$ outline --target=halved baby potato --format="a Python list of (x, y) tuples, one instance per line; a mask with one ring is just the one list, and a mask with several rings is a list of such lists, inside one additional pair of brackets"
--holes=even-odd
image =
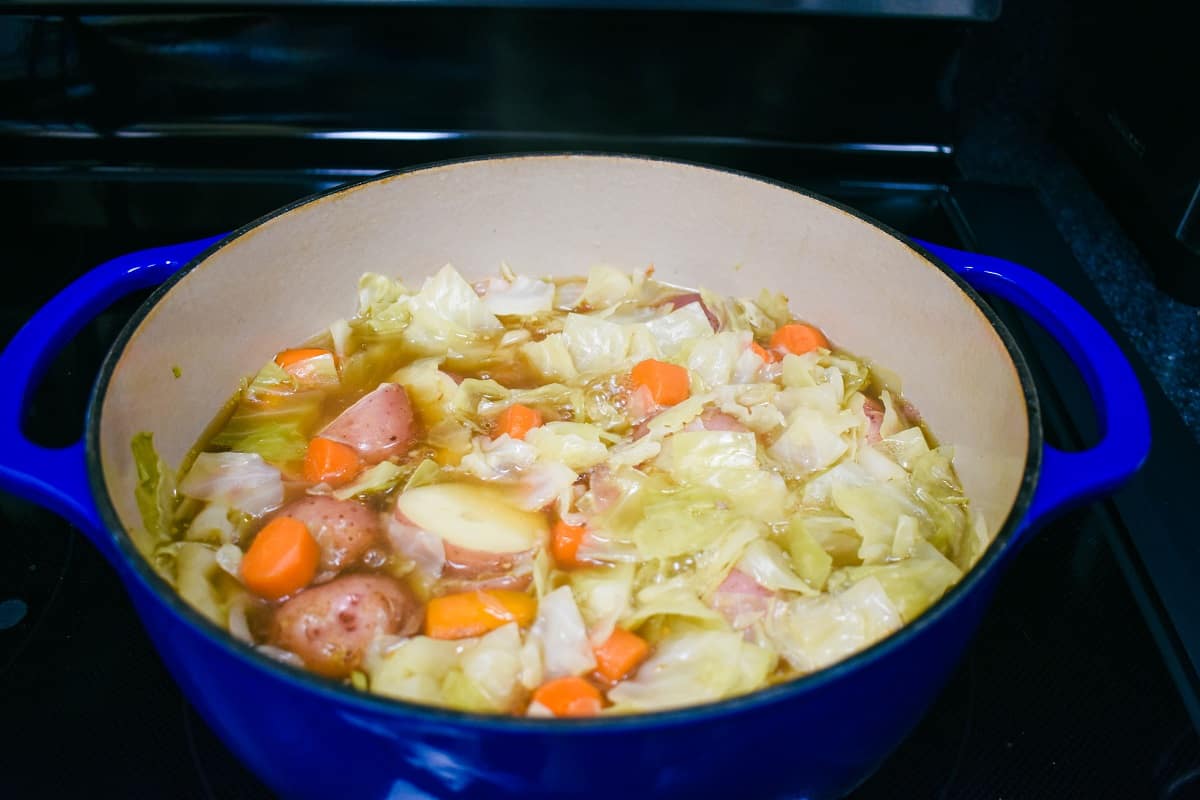
[(538, 545), (546, 541), (549, 531), (547, 519), (542, 514), (521, 510), (510, 504), (501, 491), (489, 487), (449, 483), (423, 486), (408, 490), (398, 497), (396, 515), (441, 539), (445, 550), (445, 574), (466, 578), (480, 578), (504, 574), (528, 565)]

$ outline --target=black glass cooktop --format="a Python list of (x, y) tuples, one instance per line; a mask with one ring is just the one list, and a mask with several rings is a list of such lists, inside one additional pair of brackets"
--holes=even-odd
[[(1040, 532), (1012, 564), (969, 653), (925, 719), (853, 798), (1184, 798), (1200, 796), (1197, 683), (1186, 619), (1192, 600), (1172, 583), (1196, 551), (1164, 550), (1163, 537), (1197, 527), (1179, 501), (1199, 450), (1149, 376), (1142, 371), (1154, 415), (1155, 451), (1145, 473), (1115, 499), (1072, 514)], [(7, 796), (100, 796), (198, 798), (262, 798), (270, 793), (232, 757), (189, 707), (152, 650), (115, 575), (88, 542), (51, 514), (3, 495), (0, 516), (5, 556), (0, 561), (0, 702), (6, 734), (0, 747), (0, 794)], [(115, 254), (225, 231), (279, 205), (359, 175), (360, 171), (51, 167), (0, 170), (0, 188), (26, 213), (0, 218), (7, 288), (0, 300), (0, 339), (6, 340), (35, 308), (79, 273)], [(713, 146), (703, 160), (740, 165), (826, 193), (913, 236), (1011, 257), (1050, 275), (1096, 312), (1101, 305), (1031, 192), (943, 181), (919, 182), (905, 169), (901, 179), (874, 179), (857, 167), (853, 181), (784, 153), (727, 152)], [(76, 339), (55, 365), (33, 404), (28, 428), (46, 443), (67, 443), (79, 434), (85, 400), (99, 361), (139, 297), (112, 308)], [(1081, 384), (1055, 346), (1006, 308), (1001, 308), (1032, 363), (1046, 410), (1049, 440), (1068, 447), (1087, 440), (1095, 431)], [(415, 162), (439, 155), (425, 150), (387, 163)]]

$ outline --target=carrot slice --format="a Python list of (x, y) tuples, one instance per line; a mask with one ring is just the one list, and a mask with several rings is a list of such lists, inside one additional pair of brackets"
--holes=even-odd
[(276, 517), (261, 529), (255, 537), (241, 564), (242, 579), (247, 587), (256, 594), (271, 599), (277, 599), (302, 589), (310, 583), (316, 574), (320, 557), (320, 547), (303, 522), (289, 517)]
[(532, 699), (549, 710), (557, 717), (578, 717), (593, 716), (599, 713), (602, 707), (602, 697), (598, 689), (580, 677), (571, 676), (554, 679), (542, 684), (534, 693)]
[(515, 439), (523, 439), (529, 431), (543, 424), (542, 416), (537, 410), (520, 404), (515, 404), (504, 409), (496, 420), (495, 437), (506, 434)]
[(361, 461), (356, 451), (348, 445), (321, 437), (316, 437), (309, 443), (304, 462), (304, 475), (306, 480), (316, 483), (326, 483), (334, 487), (345, 484), (357, 475), (362, 466)]
[(647, 359), (636, 364), (630, 374), (633, 385), (638, 388), (645, 387), (655, 402), (661, 405), (674, 405), (690, 397), (689, 375), (687, 370), (680, 366), (652, 359)]
[(456, 639), (479, 636), (513, 621), (523, 628), (533, 621), (536, 611), (536, 600), (525, 593), (509, 590), (480, 590), (447, 595), (430, 600), (426, 608), (424, 628), (426, 636), (439, 639)]
[(558, 566), (565, 568), (574, 568), (583, 566), (587, 563), (578, 559), (578, 551), (586, 531), (586, 526), (572, 526), (559, 519), (555, 524), (552, 531), (551, 544), (551, 553)]
[(607, 640), (601, 645), (593, 649), (597, 664), (597, 673), (611, 681), (619, 681), (633, 672), (648, 656), (650, 647), (647, 641), (635, 634), (617, 627)]
[(755, 353), (764, 363), (772, 363), (778, 360), (777, 354), (764, 348), (756, 342), (751, 342), (750, 347), (751, 351)]
[(310, 359), (326, 355), (332, 355), (331, 351), (321, 348), (297, 348), (282, 351), (275, 356), (275, 363), (282, 368), (286, 369), (299, 363)]
[(812, 326), (801, 323), (789, 323), (777, 329), (771, 339), (770, 343), (772, 348), (782, 348), (791, 353), (799, 355), (820, 348), (829, 349), (829, 342), (820, 330)]

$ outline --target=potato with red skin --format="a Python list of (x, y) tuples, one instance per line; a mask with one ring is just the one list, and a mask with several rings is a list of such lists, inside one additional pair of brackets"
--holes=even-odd
[(344, 678), (361, 665), (367, 647), (378, 634), (411, 636), (420, 628), (423, 611), (420, 603), (408, 587), (391, 577), (378, 574), (350, 574), (301, 592), (275, 610), (270, 629), (270, 642), (299, 656), (310, 670), (329, 677)]
[(394, 512), (395, 520), (405, 526), (415, 528), (440, 540), (443, 546), (444, 561), (443, 572), (458, 577), (490, 577), (512, 571), (530, 563), (538, 545), (549, 539), (548, 523), (543, 515), (512, 506), (504, 492), (493, 487), (459, 483), (443, 483), (421, 486), (407, 490), (398, 496)]
[(528, 569), (533, 562), (534, 550), (513, 553), (509, 552), (499, 553), (468, 549), (444, 541), (445, 563), (443, 571), (444, 575), (470, 579), (493, 577), (510, 573), (518, 569)]
[(405, 389), (398, 384), (384, 383), (342, 412), (320, 432), (319, 436), (345, 444), (355, 449), (367, 465), (373, 465), (390, 457), (407, 452), (416, 438), (416, 426), (412, 405)]
[(282, 508), (278, 515), (294, 518), (305, 524), (321, 549), (320, 570), (337, 572), (358, 560), (380, 540), (381, 526), (377, 513), (354, 500), (341, 500), (325, 495), (312, 495), (296, 501)]
[(532, 563), (536, 548), (517, 552), (492, 552), (459, 546), (417, 525), (397, 506), (394, 512), (394, 521), (389, 524), (388, 536), (394, 551), (414, 561), (428, 580), (440, 579), (454, 591), (493, 588), (522, 590), (530, 584), (532, 577)]

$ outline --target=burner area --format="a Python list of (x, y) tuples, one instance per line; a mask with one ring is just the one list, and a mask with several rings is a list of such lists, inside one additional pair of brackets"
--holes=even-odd
[[(1035, 536), (1007, 573), (970, 651), (926, 718), (853, 798), (926, 797), (930, 798), (1195, 797), (1200, 784), (1200, 742), (1188, 710), (1196, 692), (1186, 655), (1172, 640), (1160, 609), (1175, 601), (1153, 588), (1133, 541), (1144, 545), (1152, 535), (1119, 502), (1097, 505), (1062, 518)], [(52, 514), (3, 496), (0, 515), (10, 549), (0, 564), (0, 701), (11, 737), (5, 747), (5, 794), (201, 798), (266, 798), (271, 793), (232, 756), (186, 702), (160, 663), (111, 568), (88, 543)], [(217, 170), (142, 172), (87, 169), (36, 174), (14, 169), (0, 173), (0, 186), (34, 212), (29, 223), (0, 219), (11, 265), (10, 290), (0, 302), (0, 324), (6, 339), (32, 311), (75, 275), (115, 254), (220, 232), (348, 176), (280, 169), (264, 174)], [(1076, 264), (1045, 241), (1050, 226), (1033, 195), (1006, 189), (937, 181), (848, 179), (807, 173), (803, 165), (773, 155), (717, 149), (708, 160), (736, 166), (754, 162), (763, 173), (811, 187), (917, 238), (984, 250), (1003, 247), (1066, 286), (1083, 279)], [(50, 369), (26, 425), (32, 436), (48, 444), (66, 444), (79, 435), (89, 387), (103, 353), (142, 298), (130, 298), (111, 309), (85, 330)], [(1086, 440), (1093, 423), (1077, 410), (1082, 386), (1060, 366), (1061, 354), (1002, 304), (996, 305), (1033, 365), (1052, 440), (1067, 446)], [(1024, 222), (999, 226), (1009, 238), (995, 236), (996, 219)]]

